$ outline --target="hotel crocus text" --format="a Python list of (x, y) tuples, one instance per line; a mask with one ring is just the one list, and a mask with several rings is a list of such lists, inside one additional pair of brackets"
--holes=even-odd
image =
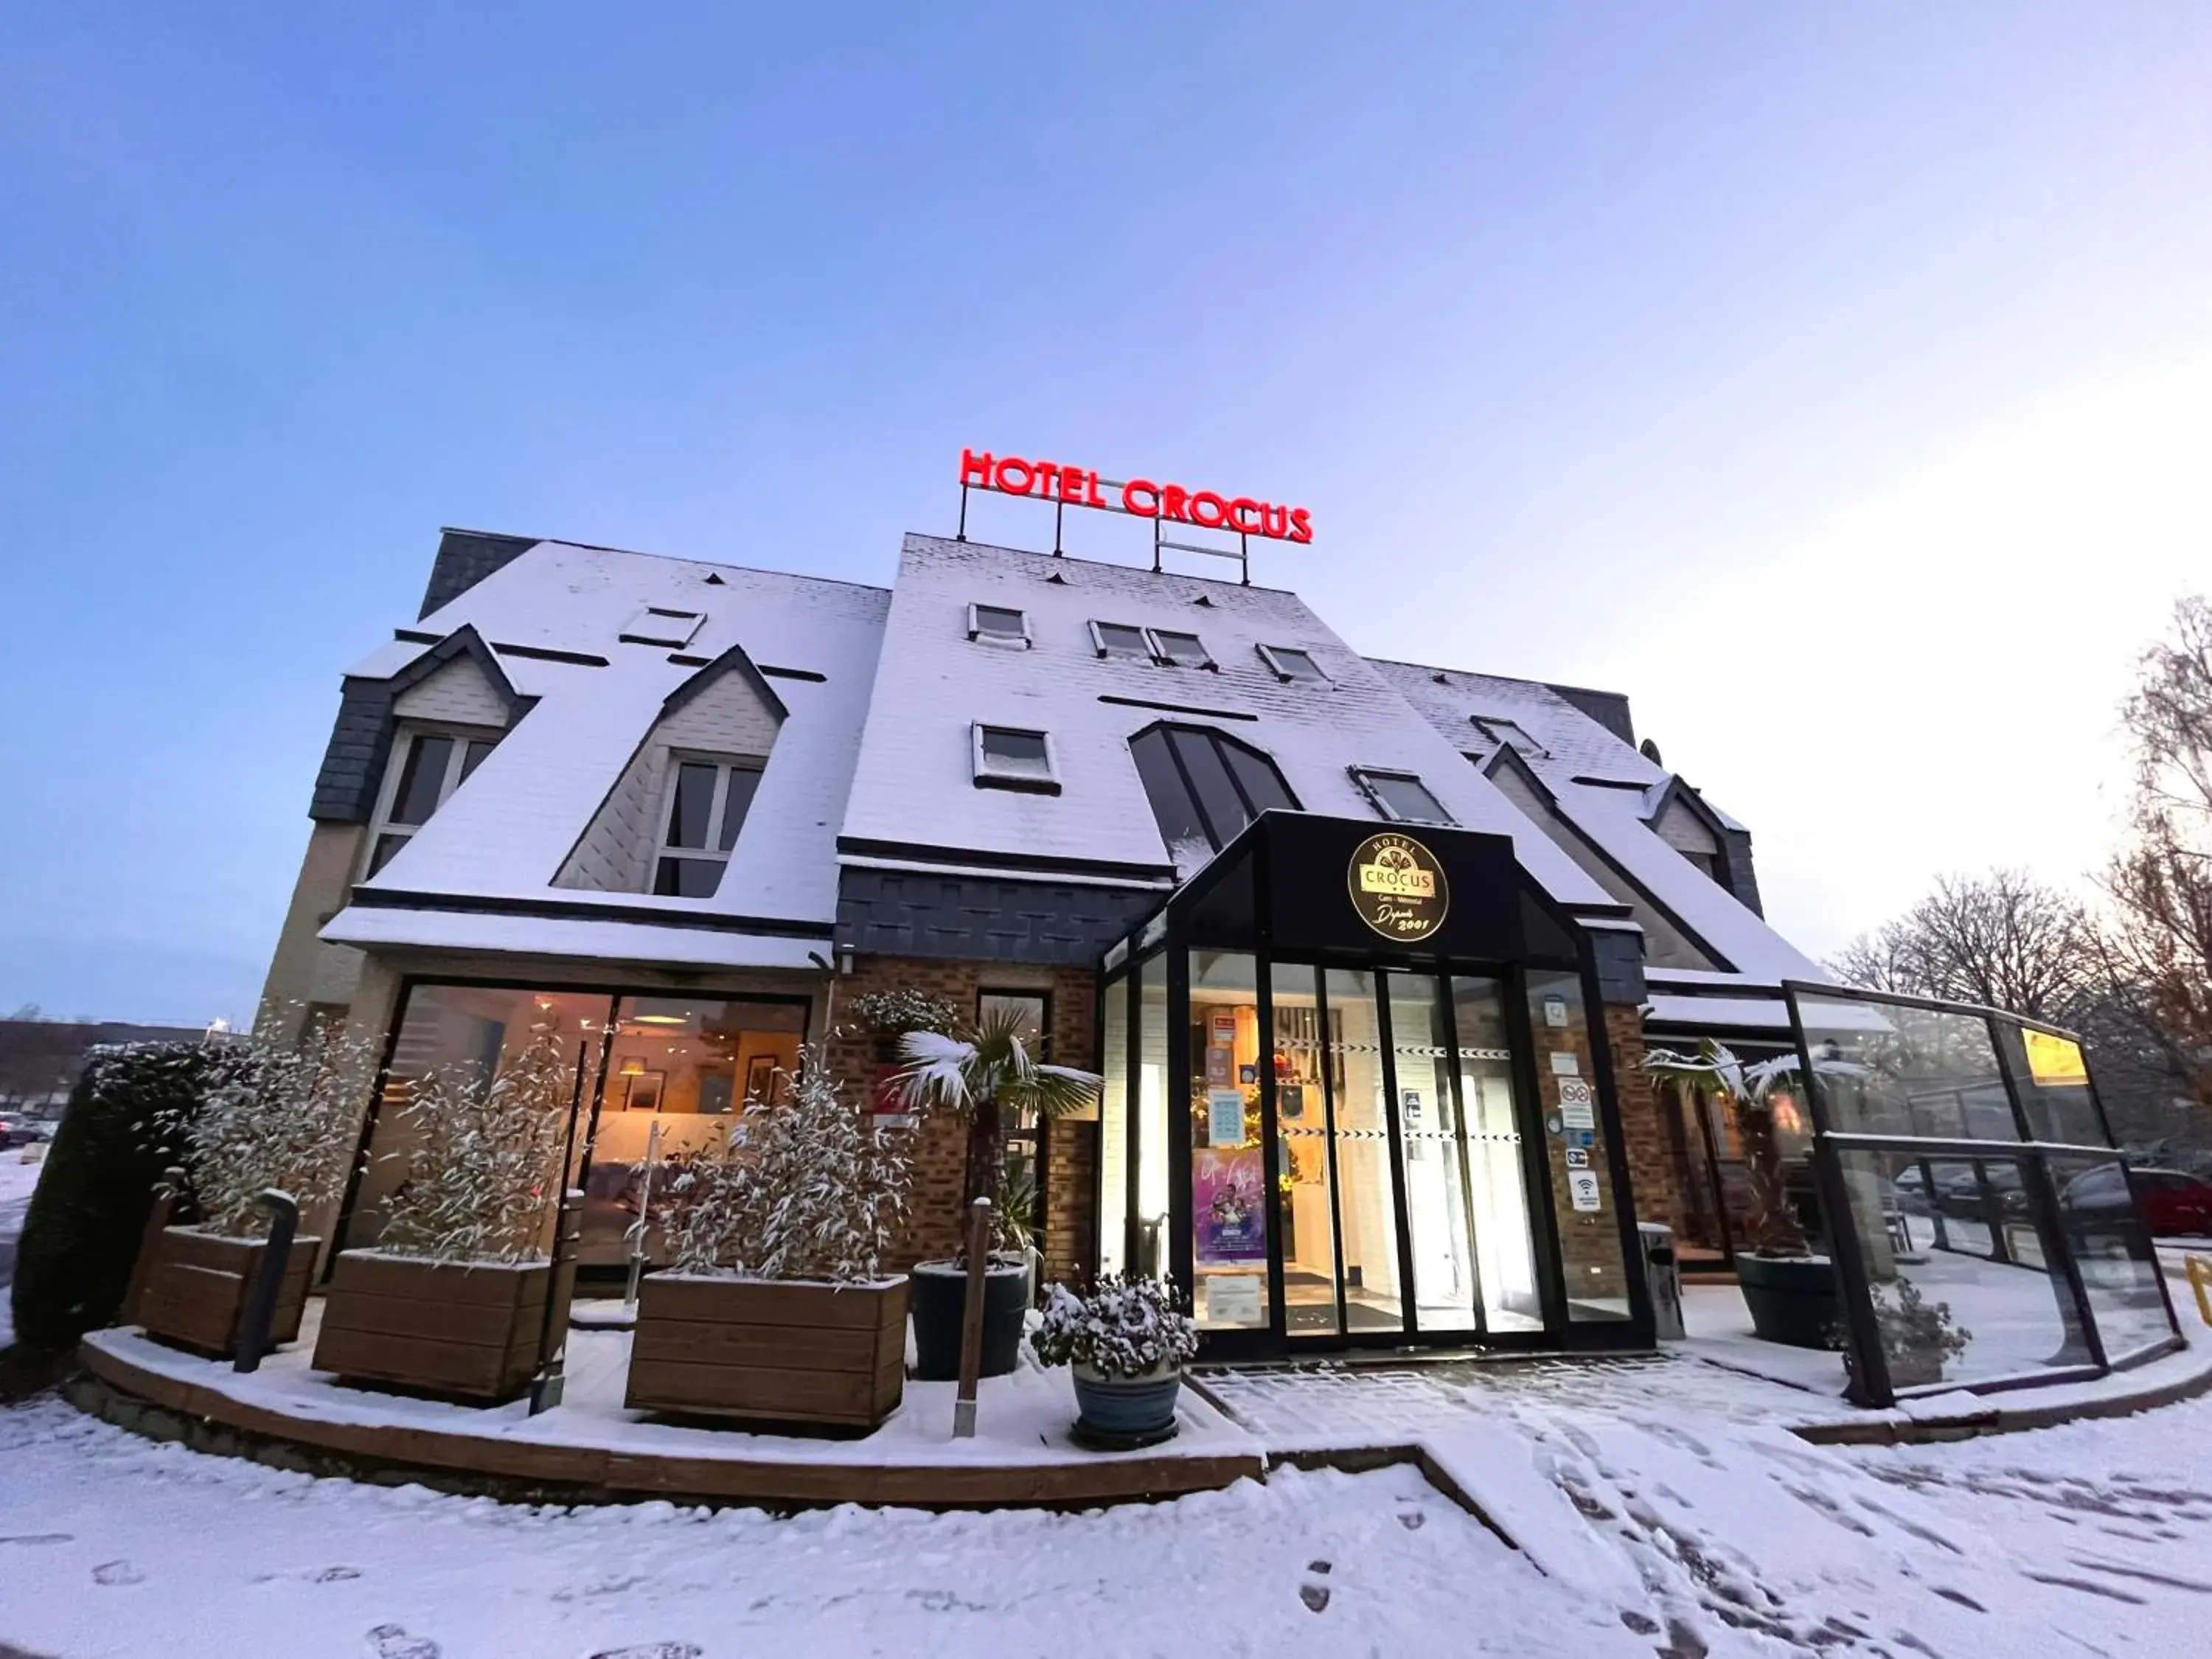
[(962, 486), (1160, 520), (1299, 544), (1312, 542), (1310, 514), (1305, 507), (1288, 507), (1243, 496), (1228, 497), (1212, 490), (1191, 490), (1182, 485), (1135, 478), (1124, 483), (1103, 481), (1097, 470), (963, 449), (959, 470)]

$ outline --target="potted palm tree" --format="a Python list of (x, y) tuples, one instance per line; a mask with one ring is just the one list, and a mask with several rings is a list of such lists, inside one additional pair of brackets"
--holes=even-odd
[[(908, 1110), (949, 1110), (959, 1115), (968, 1130), (960, 1214), (965, 1217), (975, 1200), (1000, 1194), (1007, 1114), (1035, 1112), (1042, 1120), (1079, 1109), (1095, 1097), (1101, 1080), (1097, 1073), (1040, 1063), (1029, 1052), (1024, 1017), (1007, 1007), (988, 1015), (971, 1039), (920, 1029), (906, 1032), (901, 1046), (907, 1062), (895, 1080), (897, 1097)], [(953, 1259), (918, 1263), (911, 1272), (910, 1306), (916, 1346), (915, 1376), (922, 1380), (954, 1380), (958, 1375), (961, 1328), (968, 1266), (964, 1237)], [(1005, 1375), (1016, 1368), (1030, 1280), (1027, 1261), (1007, 1227), (1007, 1216), (994, 1207), (999, 1219), (987, 1268), (982, 1376)]]
[(1175, 1412), (1182, 1368), (1196, 1353), (1199, 1338), (1194, 1321), (1176, 1306), (1171, 1288), (1156, 1281), (1107, 1275), (1086, 1297), (1058, 1283), (1049, 1287), (1043, 1318), (1031, 1341), (1032, 1350), (1044, 1366), (1070, 1365), (1079, 1413), (1073, 1431), (1079, 1441), (1101, 1449), (1130, 1449), (1166, 1440), (1176, 1432)]
[(1694, 1054), (1654, 1048), (1644, 1060), (1649, 1074), (1681, 1087), (1716, 1091), (1729, 1102), (1743, 1147), (1752, 1195), (1751, 1247), (1735, 1255), (1738, 1282), (1759, 1338), (1806, 1348), (1826, 1348), (1842, 1313), (1831, 1258), (1813, 1253), (1788, 1194), (1778, 1137), (1777, 1109), (1793, 1098), (1786, 1085), (1800, 1069), (1794, 1054), (1747, 1064), (1723, 1044), (1706, 1037)]

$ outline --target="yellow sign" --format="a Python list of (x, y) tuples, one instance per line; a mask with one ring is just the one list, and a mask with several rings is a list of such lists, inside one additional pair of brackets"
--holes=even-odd
[(2037, 1085), (2046, 1086), (2086, 1086), (2088, 1081), (2085, 1058), (2078, 1042), (2032, 1028), (2021, 1028), (2031, 1077)]
[(1349, 876), (1350, 896), (1355, 909), (1370, 928), (1391, 940), (1416, 941), (1428, 938), (1440, 927), (1449, 907), (1448, 886), (1439, 863), (1426, 848), (1409, 836), (1393, 833), (1370, 836), (1353, 853)]

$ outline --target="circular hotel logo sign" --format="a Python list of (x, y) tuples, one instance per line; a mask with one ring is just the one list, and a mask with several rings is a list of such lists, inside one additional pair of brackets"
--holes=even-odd
[(1421, 941), (1436, 933), (1444, 921), (1449, 903), (1448, 884), (1439, 863), (1424, 845), (1404, 835), (1388, 833), (1370, 837), (1353, 852), (1348, 874), (1348, 887), (1354, 908), (1366, 925), (1386, 938), (1401, 942)]

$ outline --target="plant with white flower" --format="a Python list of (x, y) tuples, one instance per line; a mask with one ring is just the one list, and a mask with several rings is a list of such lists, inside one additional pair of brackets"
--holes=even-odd
[(958, 1012), (951, 1004), (918, 990), (904, 988), (888, 991), (860, 993), (850, 998), (845, 1005), (847, 1015), (862, 1030), (878, 1036), (896, 1036), (917, 1030), (950, 1036), (957, 1034), (962, 1026)]
[(1056, 1282), (1048, 1287), (1042, 1322), (1030, 1338), (1032, 1349), (1040, 1363), (1048, 1367), (1066, 1364), (1108, 1379), (1134, 1379), (1181, 1368), (1196, 1355), (1199, 1340), (1195, 1323), (1177, 1307), (1172, 1287), (1148, 1279), (1103, 1275), (1087, 1297)]
[(172, 1107), (155, 1128), (177, 1146), (185, 1178), (182, 1194), (197, 1211), (202, 1228), (222, 1237), (260, 1236), (268, 1219), (257, 1200), (269, 1188), (287, 1193), (308, 1216), (341, 1196), (359, 1118), (375, 1067), (375, 1044), (340, 1024), (312, 1025), (296, 1044), (287, 1039), (286, 1009), (266, 1010), (248, 1040), (200, 1048), (197, 1062), (205, 1080), (204, 1093), (194, 1109)]
[(724, 1146), (696, 1158), (670, 1183), (663, 1218), (678, 1272), (846, 1284), (878, 1280), (885, 1255), (905, 1213), (910, 1186), (910, 1132), (882, 1125), (851, 1104), (814, 1054), (787, 1087), (750, 1101)]
[(529, 1042), (486, 1085), (473, 1067), (432, 1069), (408, 1085), (406, 1100), (395, 1115), (399, 1149), (388, 1156), (406, 1160), (407, 1173), (387, 1200), (380, 1250), (437, 1261), (515, 1262), (543, 1259), (550, 1247), (550, 1220), (562, 1193), (562, 1152), (574, 1086), (573, 1063), (554, 1028), (534, 1031)]

